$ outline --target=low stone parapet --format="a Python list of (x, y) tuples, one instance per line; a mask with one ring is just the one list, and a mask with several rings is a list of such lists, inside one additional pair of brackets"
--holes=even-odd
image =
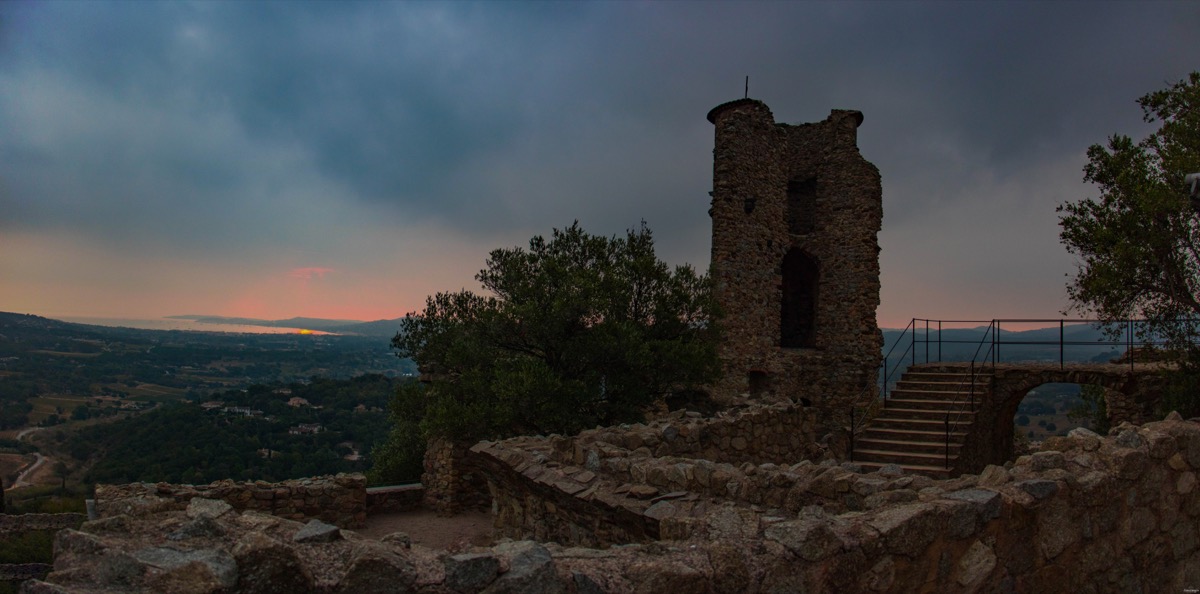
[(371, 487), (366, 488), (366, 508), (369, 515), (410, 511), (421, 508), (425, 494), (425, 487), (420, 483), (404, 485)]
[(205, 485), (193, 485), (136, 483), (123, 485), (97, 485), (95, 498), (97, 514), (100, 518), (139, 512), (184, 509), (193, 497), (223, 500), (239, 511), (255, 510), (294, 520), (317, 519), (346, 528), (363, 527), (367, 514), (366, 480), (362, 474), (340, 474), (269, 483), (264, 481), (241, 481), (224, 480)]
[(47, 530), (58, 530), (66, 528), (76, 528), (88, 519), (85, 514), (73, 513), (34, 513), (32, 514), (0, 514), (0, 534), (20, 533)]
[(589, 450), (602, 443), (655, 457), (669, 456), (704, 459), (716, 463), (760, 463), (792, 464), (804, 459), (819, 460), (825, 453), (816, 434), (816, 413), (812, 408), (786, 400), (777, 402), (742, 406), (719, 412), (714, 417), (704, 417), (698, 413), (678, 411), (648, 424), (621, 425), (584, 431), (569, 440), (569, 446), (560, 444), (556, 451), (556, 459), (582, 466), (590, 454)]
[[(1041, 452), (1019, 458), (1011, 467), (989, 466), (983, 473), (911, 487), (917, 499), (885, 502), (865, 511), (835, 514), (816, 506), (781, 514), (728, 502), (688, 517), (668, 515), (659, 524), (661, 541), (599, 549), (520, 541), (456, 552), (434, 551), (404, 540), (369, 540), (352, 533), (332, 534), (328, 543), (301, 540), (305, 525), (259, 514), (161, 512), (134, 517), (104, 519), (58, 533), (54, 570), (43, 584), (27, 586), (29, 592), (170, 591), (184, 583), (190, 591), (214, 593), (262, 588), (268, 582), (280, 591), (366, 591), (382, 582), (393, 589), (465, 592), (932, 592), (1183, 592), (1200, 587), (1200, 425), (1176, 418), (1159, 423), (1119, 426), (1108, 437), (1077, 429), (1068, 437), (1047, 439)], [(537, 484), (565, 492), (591, 483), (562, 467), (574, 485), (554, 475), (531, 478)], [(652, 505), (677, 504), (681, 499), (661, 499)], [(827, 474), (850, 470), (830, 466)]]

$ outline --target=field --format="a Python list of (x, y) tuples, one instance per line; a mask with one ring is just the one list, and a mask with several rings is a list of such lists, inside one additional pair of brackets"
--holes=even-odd
[(139, 402), (162, 402), (182, 400), (185, 398), (186, 390), (179, 388), (174, 388), (148, 383), (142, 383), (132, 388), (124, 388), (124, 391), (128, 392), (127, 400)]
[(1064, 435), (1075, 427), (1088, 426), (1089, 422), (1085, 419), (1073, 419), (1067, 414), (1084, 403), (1079, 394), (1080, 386), (1076, 384), (1045, 384), (1031, 391), (1021, 403), (1015, 416), (1016, 430), (1031, 441), (1040, 441), (1055, 435)]

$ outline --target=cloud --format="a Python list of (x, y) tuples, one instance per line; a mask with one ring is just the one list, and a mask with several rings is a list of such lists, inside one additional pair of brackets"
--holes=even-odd
[(296, 268), (289, 271), (288, 276), (292, 278), (310, 280), (315, 277), (319, 279), (324, 279), (325, 275), (334, 272), (334, 269), (321, 267), (304, 267), (302, 268)]
[[(562, 3), (92, 3), (0, 3), (0, 233), (69, 241), (81, 266), (101, 253), (132, 268), (148, 254), (208, 271), (236, 261), (247, 279), (306, 269), (330, 262), (341, 286), (413, 266), (448, 282), (468, 282), (489, 248), (515, 244), (577, 219), (592, 233), (616, 234), (644, 219), (654, 228), (660, 252), (671, 261), (707, 265), (712, 129), (703, 116), (713, 105), (741, 96), (743, 77), (750, 74), (750, 95), (767, 101), (780, 122), (820, 121), (833, 108), (861, 109), (866, 118), (859, 137), (863, 155), (881, 168), (884, 184), (884, 306), (890, 317), (919, 308), (957, 308), (955, 298), (997, 280), (1010, 289), (1013, 309), (1057, 310), (1062, 303), (1060, 268), (1071, 268), (1057, 242), (1050, 203), (1087, 196), (1078, 171), (1085, 148), (1112, 133), (1144, 134), (1134, 98), (1180, 78), (1195, 66), (1192, 47), (1200, 14), (1185, 3)], [(390, 290), (438, 290), (422, 280)], [(264, 288), (263, 308), (283, 299)], [(42, 278), (21, 265), (22, 279)]]

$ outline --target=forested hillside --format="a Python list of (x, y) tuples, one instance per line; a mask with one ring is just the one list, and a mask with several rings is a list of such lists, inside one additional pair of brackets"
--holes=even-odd
[(205, 407), (195, 402), (169, 403), (135, 417), (87, 427), (63, 436), (65, 448), (75, 460), (89, 468), (84, 477), (85, 482), (114, 483), (161, 481), (200, 484), (226, 478), (269, 481), (340, 472), (364, 471), (370, 464), (369, 453), (374, 445), (385, 437), (388, 427), (386, 407), (400, 380), (369, 374), (349, 380), (314, 379), (310, 384), (258, 385), (213, 395)]

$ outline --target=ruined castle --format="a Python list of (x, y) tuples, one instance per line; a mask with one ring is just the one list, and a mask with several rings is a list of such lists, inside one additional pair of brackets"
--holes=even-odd
[(825, 121), (799, 125), (777, 124), (766, 104), (749, 98), (718, 105), (706, 116), (715, 126), (711, 214), (713, 227), (711, 268), (716, 296), (725, 313), (723, 341), (720, 350), (725, 376), (714, 392), (725, 403), (741, 393), (762, 401), (785, 396), (816, 406), (826, 430), (848, 413), (850, 402), (874, 384), (883, 340), (875, 319), (880, 297), (878, 233), (882, 219), (880, 172), (859, 154), (856, 131), (864, 119), (858, 111), (834, 110)]
[(712, 416), (682, 409), (639, 424), (592, 429), (573, 436), (532, 436), (474, 444), (431, 443), (423, 489), (426, 504), (445, 512), (483, 505), (493, 513), (495, 533), (515, 540), (461, 551), (432, 551), (409, 543), (400, 535), (372, 541), (314, 520), (352, 526), (377, 507), (410, 505), (417, 492), (370, 493), (359, 479), (340, 477), (289, 485), (215, 483), (207, 487), (160, 485), (97, 489), (101, 519), (58, 533), (54, 571), (43, 581), (26, 582), (26, 592), (548, 592), (1127, 592), (1182, 591), (1200, 588), (1200, 423), (1175, 416), (1141, 426), (1120, 424), (1106, 437), (1081, 429), (1048, 441), (1037, 454), (946, 480), (906, 472), (892, 463), (872, 472), (840, 458), (825, 438), (843, 428), (841, 416), (861, 393), (870, 396), (882, 344), (874, 314), (879, 301), (880, 177), (855, 146), (860, 113), (836, 110), (822, 123), (778, 125), (764, 103), (745, 98), (718, 106), (707, 117), (715, 125), (712, 272), (725, 314), (724, 378), (713, 394), (726, 407)]

